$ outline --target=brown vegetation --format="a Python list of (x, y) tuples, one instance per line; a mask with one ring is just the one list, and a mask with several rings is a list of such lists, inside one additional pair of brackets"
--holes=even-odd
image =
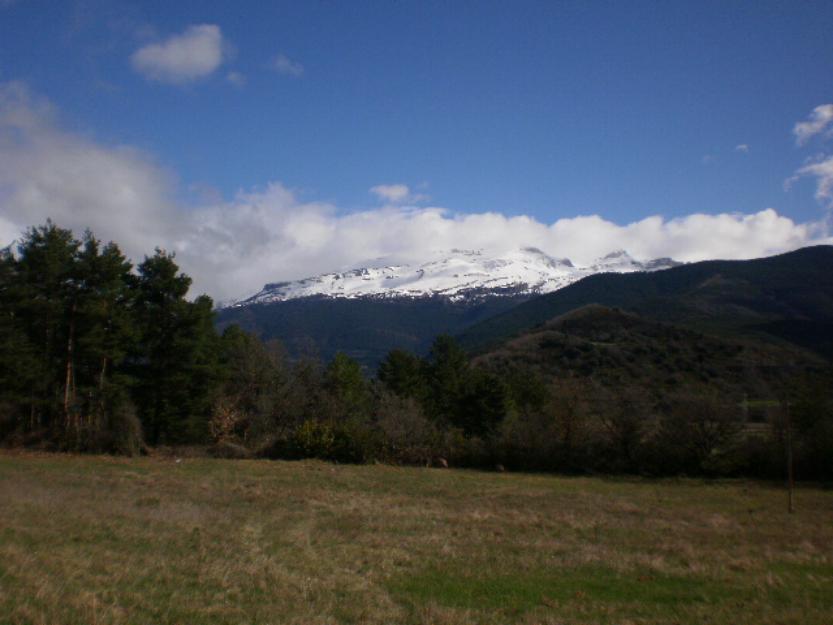
[(507, 473), (329, 464), (318, 461), (287, 462), (43, 455), (3, 452), (0, 460), (0, 622), (12, 624), (255, 623), (324, 624), (615, 623), (666, 624), (737, 623), (827, 625), (833, 606), (833, 493), (808, 487), (796, 490), (797, 513), (788, 515), (783, 488), (752, 482), (657, 481), (556, 477)]

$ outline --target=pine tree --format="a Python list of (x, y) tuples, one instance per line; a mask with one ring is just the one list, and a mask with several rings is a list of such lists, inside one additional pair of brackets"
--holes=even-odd
[(223, 396), (230, 401), (243, 413), (253, 414), (271, 411), (278, 398), (279, 390), (285, 382), (286, 374), (283, 361), (282, 349), (276, 340), (265, 344), (255, 336), (244, 331), (238, 325), (231, 325), (224, 330), (221, 339), (221, 365), (223, 377)]
[(460, 397), (454, 417), (454, 424), (468, 434), (478, 436), (485, 436), (492, 433), (509, 411), (509, 393), (506, 385), (500, 377), (477, 369), (471, 369), (468, 373), (463, 390)]
[(423, 399), (426, 392), (425, 368), (422, 360), (416, 356), (404, 350), (396, 349), (389, 352), (378, 368), (377, 377), (388, 390), (401, 397), (406, 397)]
[(368, 386), (359, 364), (344, 353), (338, 352), (333, 358), (327, 367), (325, 373), (325, 387), (334, 402), (334, 407), (338, 417), (350, 417), (359, 416), (367, 413), (370, 400), (370, 395)]
[(180, 272), (173, 255), (157, 249), (153, 257), (148, 257), (138, 266), (139, 276), (136, 295), (136, 316), (139, 328), (140, 338), (133, 371), (138, 380), (136, 395), (140, 415), (150, 444), (166, 444), (196, 441), (207, 436), (207, 425), (214, 396), (221, 380), (219, 360), (219, 339), (213, 327), (212, 301), (203, 295), (190, 304), (185, 298), (191, 285), (191, 279)]
[(133, 317), (133, 299), (131, 264), (123, 255), (117, 245), (111, 242), (103, 247), (91, 232), (86, 232), (78, 257), (80, 288), (75, 331), (76, 337), (75, 375), (82, 405), (83, 427), (92, 434), (101, 429), (108, 408), (114, 408), (114, 402), (123, 401), (127, 394), (129, 379), (121, 373), (121, 365), (136, 341), (136, 330)]
[(28, 425), (24, 417), (29, 401), (32, 386), (35, 384), (39, 367), (34, 348), (26, 333), (21, 314), (21, 292), (18, 265), (10, 249), (0, 249), (0, 347), (0, 427), (0, 435), (16, 430), (25, 429)]
[(47, 221), (46, 225), (32, 228), (26, 232), (18, 248), (18, 273), (20, 290), (19, 312), (26, 335), (36, 349), (36, 365), (29, 393), (30, 427), (35, 428), (41, 426), (55, 427), (61, 422), (67, 429), (71, 424), (72, 415), (70, 403), (72, 368), (71, 359), (74, 346), (73, 323), (78, 292), (77, 257), (80, 244), (73, 236), (71, 231), (58, 228), (53, 222)]
[(425, 408), (428, 415), (436, 421), (453, 424), (457, 422), (466, 388), (469, 371), (468, 357), (452, 337), (445, 335), (440, 335), (435, 340), (431, 348), (426, 368), (426, 377), (429, 388), (429, 393)]

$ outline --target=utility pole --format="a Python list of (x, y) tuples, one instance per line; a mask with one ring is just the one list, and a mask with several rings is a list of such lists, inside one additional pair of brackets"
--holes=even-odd
[(788, 499), (788, 513), (794, 513), (794, 477), (793, 456), (792, 433), (790, 409), (788, 400), (782, 403), (785, 419), (785, 438), (786, 452)]

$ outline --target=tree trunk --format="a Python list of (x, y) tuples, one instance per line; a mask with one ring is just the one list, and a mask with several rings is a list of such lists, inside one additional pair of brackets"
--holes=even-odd
[(99, 400), (103, 402), (103, 392), (105, 384), (105, 380), (107, 365), (107, 358), (105, 355), (102, 359), (102, 363), (101, 370), (99, 376)]
[(73, 373), (73, 350), (75, 318), (75, 310), (77, 305), (73, 302), (70, 312), (70, 318), (66, 357), (66, 371), (64, 395), (64, 413), (68, 430), (74, 425), (72, 416), (70, 413), (70, 408), (71, 398), (74, 399), (72, 389), (74, 388)]
[[(91, 406), (95, 405), (95, 410), (91, 410), (91, 420), (95, 417), (95, 424), (91, 423), (97, 431), (103, 421), (105, 409), (104, 391), (106, 378), (108, 360), (106, 354), (102, 359), (101, 369), (99, 374), (98, 387), (98, 395), (95, 404), (91, 401), (90, 404)], [(91, 390), (91, 396), (93, 394)]]

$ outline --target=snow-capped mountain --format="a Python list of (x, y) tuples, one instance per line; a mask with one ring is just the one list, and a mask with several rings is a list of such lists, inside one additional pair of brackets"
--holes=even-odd
[(397, 297), (414, 298), (433, 296), (444, 296), (454, 300), (506, 295), (541, 294), (557, 290), (595, 273), (623, 273), (664, 269), (681, 264), (669, 258), (664, 258), (643, 262), (635, 260), (624, 250), (615, 251), (595, 261), (588, 266), (576, 266), (569, 259), (552, 257), (536, 248), (528, 247), (501, 254), (491, 254), (482, 250), (451, 250), (421, 264), (386, 264), (381, 260), (373, 266), (311, 277), (300, 280), (267, 284), (259, 293), (230, 304), (234, 307), (283, 301), (312, 296), (339, 298)]

